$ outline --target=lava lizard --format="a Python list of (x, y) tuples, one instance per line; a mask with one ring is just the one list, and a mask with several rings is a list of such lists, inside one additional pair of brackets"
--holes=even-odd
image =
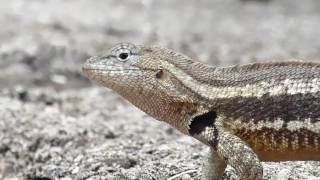
[(83, 72), (90, 79), (115, 91), (136, 106), (154, 118), (168, 123), (183, 133), (192, 136), (210, 147), (209, 157), (204, 164), (203, 172), (203, 179), (218, 179), (222, 177), (227, 164), (231, 165), (242, 179), (262, 179), (263, 173), (262, 161), (313, 160), (320, 160), (320, 63), (291, 61), (285, 62), (279, 62), (257, 63), (227, 67), (217, 67), (209, 66), (193, 60), (186, 56), (168, 49), (155, 46), (150, 47), (140, 46), (129, 43), (121, 43), (112, 48), (108, 55), (92, 57), (83, 65)]

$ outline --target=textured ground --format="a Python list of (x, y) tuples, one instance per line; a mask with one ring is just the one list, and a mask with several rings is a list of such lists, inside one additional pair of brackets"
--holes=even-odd
[[(141, 44), (159, 44), (179, 51), (207, 63), (221, 65), (267, 60), (295, 58), (320, 61), (320, 1), (316, 0), (301, 1), (297, 0), (192, 0), (188, 1), (180, 0), (126, 0), (14, 0), (8, 1), (0, 0), (0, 160), (0, 179), (23, 179), (44, 180), (58, 178), (66, 180), (73, 179), (200, 179), (201, 169), (201, 158), (206, 154), (207, 148), (191, 138), (182, 135), (167, 125), (156, 121), (146, 115), (110, 91), (92, 84), (81, 75), (81, 65), (87, 57), (102, 53), (116, 43), (126, 41)], [(281, 163), (264, 163), (265, 179), (320, 179), (320, 162), (283, 162)], [(223, 179), (235, 179), (234, 172), (229, 168)]]

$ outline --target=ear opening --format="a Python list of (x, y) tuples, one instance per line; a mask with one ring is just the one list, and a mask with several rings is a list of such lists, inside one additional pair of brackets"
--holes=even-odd
[(158, 72), (156, 73), (156, 77), (157, 79), (161, 79), (163, 77), (164, 73), (162, 69), (158, 70)]

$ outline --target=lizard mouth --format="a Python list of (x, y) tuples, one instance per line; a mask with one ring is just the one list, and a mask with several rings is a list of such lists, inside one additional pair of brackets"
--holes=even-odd
[(97, 69), (97, 67), (94, 67), (96, 66), (92, 64), (98, 60), (98, 57), (94, 56), (95, 57), (91, 57), (88, 59), (86, 61), (83, 65), (82, 67), (82, 71), (85, 76), (90, 79), (90, 78), (92, 75), (93, 71)]
[(86, 62), (82, 67), (82, 71), (84, 75), (88, 78), (90, 78), (92, 73), (93, 70), (94, 72), (94, 69), (90, 66), (91, 65)]
[(107, 79), (118, 78), (119, 73), (121, 75), (131, 76), (130, 75), (130, 73), (135, 72), (134, 74), (139, 74), (140, 69), (134, 68), (126, 68), (114, 66), (99, 65), (93, 64), (88, 60), (82, 67), (82, 71), (85, 77), (86, 77), (91, 80), (97, 80), (98, 77), (104, 76), (104, 79)]

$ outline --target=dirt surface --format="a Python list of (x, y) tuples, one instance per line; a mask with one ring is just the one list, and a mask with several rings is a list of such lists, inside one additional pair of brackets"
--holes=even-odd
[[(90, 56), (104, 53), (107, 49), (119, 42), (131, 42), (139, 44), (155, 44), (175, 49), (192, 57), (213, 65), (223, 65), (268, 60), (278, 60), (292, 58), (320, 61), (320, 1), (316, 0), (255, 0), (160, 0), (32, 0), (0, 0), (0, 160), (0, 179), (24, 179), (37, 180), (60, 179), (184, 179), (200, 179), (202, 159), (208, 149), (197, 141), (181, 134), (166, 124), (154, 120), (109, 90), (90, 83), (81, 73), (81, 64)], [(265, 179), (320, 179), (320, 162), (302, 162), (263, 163)], [(230, 166), (225, 174), (223, 179), (237, 179)]]

